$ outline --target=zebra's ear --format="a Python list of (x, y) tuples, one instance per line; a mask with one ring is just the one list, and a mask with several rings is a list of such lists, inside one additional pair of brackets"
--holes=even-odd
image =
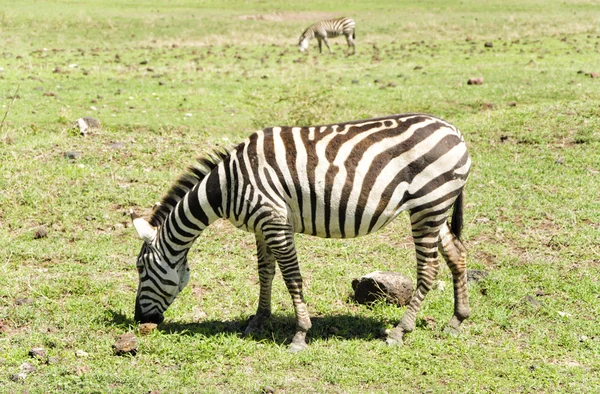
[(140, 238), (146, 242), (151, 243), (155, 239), (157, 231), (154, 227), (150, 225), (147, 221), (140, 217), (130, 208), (130, 214), (135, 228)]

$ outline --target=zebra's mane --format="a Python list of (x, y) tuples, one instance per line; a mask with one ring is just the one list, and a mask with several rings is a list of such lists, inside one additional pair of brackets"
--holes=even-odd
[(190, 165), (187, 169), (175, 182), (163, 197), (160, 203), (155, 208), (149, 221), (152, 226), (157, 227), (164, 223), (165, 220), (177, 204), (194, 186), (198, 184), (220, 163), (231, 153), (224, 148), (218, 148), (197, 158), (197, 163)]

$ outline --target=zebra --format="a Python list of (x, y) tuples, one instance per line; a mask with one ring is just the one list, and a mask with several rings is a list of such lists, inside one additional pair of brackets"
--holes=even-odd
[(411, 300), (398, 325), (387, 332), (387, 344), (401, 344), (405, 334), (414, 331), (416, 316), (439, 270), (438, 249), (450, 267), (454, 285), (454, 314), (447, 327), (458, 333), (461, 324), (470, 314), (466, 284), (466, 251), (460, 240), (463, 217), (463, 190), (467, 180), (471, 163), (463, 136), (458, 129), (440, 118), (424, 114), (402, 114), (378, 118), (312, 127), (271, 127), (258, 131), (231, 150), (218, 150), (203, 156), (179, 178), (155, 208), (148, 222), (130, 210), (134, 226), (144, 243), (137, 259), (139, 281), (135, 305), (135, 321), (162, 324), (164, 312), (188, 282), (190, 274), (187, 258), (190, 247), (203, 230), (217, 219), (228, 219), (235, 227), (255, 234), (260, 288), (257, 312), (250, 319), (244, 333), (250, 335), (261, 331), (264, 322), (271, 314), (271, 287), (277, 264), (293, 302), (296, 320), (296, 331), (289, 349), (294, 352), (307, 348), (306, 335), (312, 324), (303, 297), (303, 287), (294, 240), (295, 232), (328, 238), (351, 238), (370, 234), (384, 227), (403, 211), (409, 211), (417, 262), (417, 285)]
[(353, 50), (352, 54), (356, 54), (355, 41), (355, 23), (352, 19), (345, 17), (335, 19), (319, 21), (306, 29), (299, 38), (299, 48), (302, 53), (308, 48), (309, 41), (313, 38), (316, 37), (318, 41), (320, 53), (322, 53), (322, 42), (324, 42), (328, 49), (330, 54), (333, 53), (329, 45), (328, 40), (329, 37), (336, 37), (341, 35), (345, 35), (349, 50), (351, 46)]

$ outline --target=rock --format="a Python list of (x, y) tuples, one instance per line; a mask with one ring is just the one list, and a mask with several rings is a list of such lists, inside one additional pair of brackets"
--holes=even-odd
[(11, 332), (10, 331), (9, 327), (4, 323), (2, 319), (0, 319), (0, 334), (7, 333)]
[(144, 336), (150, 334), (157, 326), (157, 324), (153, 323), (142, 323), (144, 324), (140, 324), (139, 328), (140, 334)]
[(29, 374), (35, 372), (36, 369), (34, 365), (28, 362), (24, 362), (26, 363), (21, 364), (20, 369), (22, 373)]
[(467, 270), (467, 283), (476, 282), (478, 282), (484, 279), (488, 274), (486, 271), (480, 270)]
[(47, 236), (47, 231), (45, 227), (43, 226), (39, 227), (38, 227), (35, 232), (33, 238), (36, 239), (46, 238)]
[(22, 372), (12, 375), (11, 375), (10, 379), (14, 382), (22, 382), (27, 378), (27, 374)]
[(139, 351), (137, 338), (134, 333), (130, 332), (130, 333), (121, 334), (118, 339), (113, 345), (114, 352), (118, 355), (123, 355), (128, 354), (135, 355)]
[(99, 129), (101, 128), (101, 124), (99, 120), (92, 117), (83, 117), (78, 119), (75, 123), (73, 127), (78, 127), (81, 135), (85, 135), (90, 131), (95, 129)]
[(31, 348), (28, 353), (30, 357), (34, 358), (45, 359), (46, 357), (46, 352), (44, 348), (42, 347), (34, 347), (36, 348)]
[(485, 42), (484, 47), (488, 48), (492, 48), (493, 47), (493, 43), (489, 41), (487, 42)]
[(357, 302), (363, 304), (371, 304), (377, 300), (382, 299), (391, 304), (395, 304), (401, 306), (407, 305), (412, 297), (413, 289), (412, 281), (407, 277), (398, 273), (390, 272), (375, 271), (352, 281), (352, 286), (355, 293), (354, 297)]
[(64, 153), (64, 157), (70, 160), (74, 160), (80, 157), (81, 157), (81, 152), (70, 151)]
[(531, 295), (527, 295), (529, 296), (524, 297), (524, 301), (530, 305), (535, 309), (540, 309), (542, 305), (541, 303), (532, 296)]
[(31, 299), (27, 298), (16, 298), (14, 301), (15, 305), (19, 305), (17, 306), (24, 305), (28, 305), (32, 304), (33, 301)]
[(109, 143), (111, 144), (107, 145), (112, 149), (121, 149), (125, 148), (125, 143), (116, 141), (118, 142)]
[(270, 386), (264, 386), (263, 388), (262, 386), (261, 393), (264, 394), (274, 394), (278, 391), (276, 389)]
[(86, 352), (82, 350), (78, 350), (75, 352), (75, 356), (78, 358), (85, 358), (89, 357), (89, 354)]
[(474, 78), (470, 78), (467, 83), (469, 84), (467, 85), (479, 85), (483, 84), (484, 79), (482, 78), (484, 77), (478, 77)]

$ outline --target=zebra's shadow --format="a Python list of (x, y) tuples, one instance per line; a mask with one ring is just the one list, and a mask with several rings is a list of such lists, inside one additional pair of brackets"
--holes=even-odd
[[(384, 337), (383, 333), (386, 323), (378, 319), (363, 316), (343, 315), (311, 316), (312, 326), (308, 333), (308, 340), (327, 340), (331, 338), (342, 339), (380, 340)], [(210, 337), (222, 335), (228, 335), (243, 337), (243, 333), (250, 319), (241, 317), (233, 320), (208, 319), (198, 322), (164, 321), (157, 329), (166, 335), (172, 334)], [(293, 314), (281, 314), (276, 313), (265, 323), (263, 331), (244, 338), (260, 342), (271, 342), (281, 345), (290, 343), (295, 333), (295, 319)], [(109, 324), (125, 329), (130, 328), (136, 325), (134, 321), (120, 312), (109, 311), (112, 316), (108, 320)]]

